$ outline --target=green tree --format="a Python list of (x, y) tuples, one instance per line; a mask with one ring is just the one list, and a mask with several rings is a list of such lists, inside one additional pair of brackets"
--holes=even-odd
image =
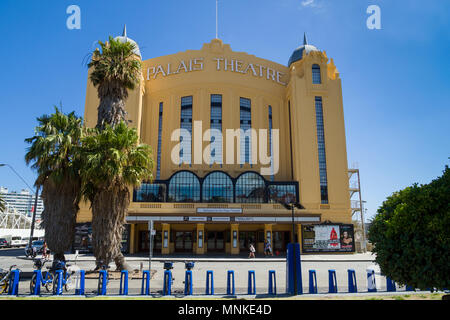
[(429, 289), (434, 288), (440, 290), (450, 287), (450, 171), (447, 165), (442, 176), (425, 185), (416, 184), (394, 193), (383, 202), (372, 222), (368, 232), (369, 239), (374, 245), (373, 251), (376, 255), (376, 261), (379, 265), (382, 273), (398, 283), (421, 289)]
[(81, 175), (83, 182), (83, 196), (91, 202), (92, 216), (92, 241), (94, 254), (96, 258), (96, 269), (100, 267), (102, 263), (108, 265), (113, 259), (118, 270), (128, 269), (121, 251), (121, 240), (130, 199), (130, 187), (138, 187), (144, 179), (151, 179), (153, 164), (150, 147), (145, 144), (140, 144), (136, 129), (127, 127), (123, 121), (114, 127), (105, 125), (103, 130), (96, 129), (89, 129), (88, 133), (83, 140), (83, 167), (81, 171)]
[(65, 251), (70, 249), (73, 241), (75, 221), (79, 208), (79, 203), (81, 196), (81, 181), (79, 173), (81, 162), (80, 155), (81, 139), (83, 135), (82, 119), (76, 116), (74, 112), (66, 115), (55, 106), (55, 113), (37, 118), (39, 124), (35, 129), (35, 135), (24, 140), (31, 145), (25, 156), (25, 160), (28, 165), (32, 163), (31, 167), (37, 170), (38, 176), (35, 183), (37, 187), (43, 186), (41, 195), (44, 205), (44, 210), (42, 214), (42, 224), (45, 230), (45, 240), (50, 250), (54, 252), (56, 259), (63, 259)]
[(142, 65), (140, 59), (135, 53), (136, 45), (130, 42), (122, 42), (109, 36), (109, 41), (104, 42), (98, 41), (102, 51), (96, 49), (93, 53), (91, 61), (88, 66), (91, 70), (90, 79), (93, 84), (97, 88), (99, 101), (97, 127), (102, 129), (106, 123), (113, 127), (117, 125), (120, 121), (126, 121), (126, 117), (125, 102), (128, 96), (128, 90), (133, 90), (142, 78)]

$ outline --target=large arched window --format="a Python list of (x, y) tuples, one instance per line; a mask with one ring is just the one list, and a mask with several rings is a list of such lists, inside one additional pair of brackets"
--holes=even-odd
[(199, 180), (196, 175), (191, 172), (185, 171), (180, 171), (172, 176), (170, 180), (169, 185), (168, 202), (200, 202), (200, 184)]
[(216, 171), (211, 173), (205, 177), (202, 188), (203, 192), (202, 199), (203, 197), (203, 202), (218, 202), (233, 203), (233, 183), (229, 176), (223, 172)]
[(235, 190), (236, 194), (236, 203), (264, 203), (266, 190), (265, 189), (265, 180), (261, 176), (256, 173), (252, 172), (248, 172), (241, 175), (236, 182), (236, 186)]
[(312, 78), (313, 84), (321, 84), (321, 77), (320, 66), (316, 64), (315, 63), (312, 67)]

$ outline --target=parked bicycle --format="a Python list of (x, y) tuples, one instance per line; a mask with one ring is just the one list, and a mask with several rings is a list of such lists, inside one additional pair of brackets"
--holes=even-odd
[[(76, 273), (77, 266), (72, 266), (68, 264), (61, 260), (54, 260), (52, 266), (51, 270), (54, 276), (52, 287), (53, 294), (57, 294), (58, 286), (58, 282), (61, 281), (61, 285), (66, 292), (72, 289), (74, 285), (73, 281), (71, 276)], [(60, 280), (60, 275), (59, 270), (62, 270), (62, 277)]]
[(9, 270), (1, 269), (0, 267), (0, 294), (3, 294), (7, 292), (9, 285), (10, 277), (12, 269), (18, 267), (15, 265), (11, 265), (13, 266), (10, 266)]
[[(47, 292), (51, 292), (53, 287), (54, 274), (52, 272), (51, 267), (47, 267), (47, 270), (44, 275), (44, 273), (42, 273), (41, 281), (38, 285), (44, 286), (47, 291)], [(43, 260), (38, 258), (39, 259), (34, 259), (34, 268), (37, 270), (42, 270), (45, 264), (48, 260), (41, 261)], [(33, 294), (35, 290), (37, 278), (36, 272), (35, 274), (34, 272), (30, 283), (30, 293)]]

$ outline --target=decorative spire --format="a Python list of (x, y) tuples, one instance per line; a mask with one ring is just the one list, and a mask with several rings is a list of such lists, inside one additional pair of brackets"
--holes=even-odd
[(127, 38), (126, 25), (125, 23), (123, 31), (123, 35), (122, 36), (126, 38)]
[(304, 36), (303, 45), (307, 45), (308, 44), (307, 41), (306, 32), (304, 32)]

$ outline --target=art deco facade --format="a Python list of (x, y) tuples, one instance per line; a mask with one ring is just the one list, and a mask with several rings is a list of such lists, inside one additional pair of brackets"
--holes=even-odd
[[(304, 44), (293, 52), (287, 66), (270, 61), (242, 52), (236, 52), (219, 39), (214, 39), (199, 50), (190, 50), (170, 55), (143, 60), (143, 79), (141, 85), (129, 95), (126, 105), (130, 126), (136, 127), (143, 142), (152, 146), (155, 162), (153, 182), (145, 182), (134, 192), (128, 215), (130, 252), (148, 252), (149, 235), (148, 222), (152, 219), (156, 230), (154, 251), (163, 254), (182, 252), (204, 254), (212, 252), (234, 254), (248, 252), (248, 243), (254, 243), (258, 252), (263, 252), (264, 241), (271, 241), (274, 252), (283, 252), (292, 235), (292, 223), (291, 212), (278, 203), (294, 198), (305, 208), (295, 210), (295, 230), (301, 241), (301, 224), (318, 224), (327, 221), (335, 223), (352, 223), (348, 188), (347, 159), (341, 81), (333, 60), (327, 57), (326, 53), (307, 43), (305, 38)], [(85, 124), (92, 127), (96, 125), (98, 101), (96, 90), (88, 80), (85, 111)], [(88, 222), (92, 218), (88, 206), (83, 206), (77, 221)], [(254, 128), (257, 135), (227, 135), (227, 128), (230, 133)], [(267, 164), (259, 149), (263, 145), (265, 153), (273, 159), (278, 155), (278, 163)], [(181, 128), (191, 134), (181, 138), (173, 132)], [(214, 129), (223, 135), (208, 134), (207, 129)], [(266, 136), (259, 134), (261, 129), (266, 129)], [(124, 35), (121, 41), (133, 41)], [(141, 54), (137, 47), (136, 53), (140, 58)]]

